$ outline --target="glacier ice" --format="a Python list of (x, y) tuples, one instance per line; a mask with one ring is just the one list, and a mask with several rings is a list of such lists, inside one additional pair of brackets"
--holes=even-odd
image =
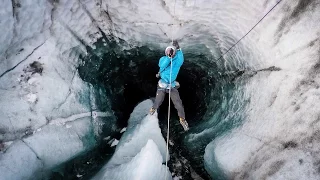
[(22, 141), (17, 141), (13, 143), (12, 143), (10, 148), (8, 149), (7, 150), (5, 154), (1, 155), (0, 165), (1, 179), (14, 179), (14, 180), (22, 179), (37, 178), (36, 173), (38, 173), (40, 168), (41, 170), (42, 168), (42, 163), (38, 158), (36, 154), (33, 151), (27, 144)]
[(115, 179), (113, 180), (122, 179), (127, 180), (131, 179), (138, 180), (152, 180), (165, 179), (166, 174), (168, 180), (171, 180), (171, 173), (165, 171), (168, 171), (164, 165), (162, 165), (162, 158), (156, 144), (152, 140), (148, 140), (147, 144), (142, 148), (140, 152), (133, 157), (126, 157), (132, 159), (128, 162), (123, 164), (119, 164), (107, 168), (107, 167), (103, 168), (101, 173), (92, 178), (97, 180), (102, 179)]
[[(0, 36), (0, 147), (6, 146), (0, 154), (1, 172), (7, 172), (2, 176), (14, 179), (32, 178), (45, 168), (55, 167), (95, 146), (94, 139), (100, 135), (103, 126), (107, 126), (109, 131), (116, 130), (111, 100), (107, 95), (124, 89), (110, 88), (105, 90), (81, 79), (77, 68), (83, 63), (87, 65), (94, 62), (81, 62), (80, 58), (94, 53), (99, 59), (105, 51), (115, 57), (114, 69), (106, 69), (114, 72), (113, 82), (121, 84), (122, 71), (117, 71), (124, 61), (129, 64), (126, 70), (139, 71), (139, 60), (130, 58), (119, 60), (126, 51), (138, 47), (149, 46), (144, 54), (159, 52), (170, 42), (172, 37), (178, 39), (186, 54), (185, 74), (192, 78), (183, 81), (181, 91), (192, 81), (195, 88), (190, 90), (187, 97), (196, 94), (205, 102), (197, 111), (205, 113), (202, 119), (190, 120), (191, 130), (183, 139), (184, 148), (201, 170), (203, 164), (212, 178), (257, 179), (319, 179), (319, 83), (320, 5), (318, 0), (303, 0), (281, 1), (274, 10), (227, 54), (216, 60), (270, 10), (279, 0), (249, 1), (228, 0), (224, 1), (195, 0), (177, 1), (120, 1), (56, 0), (40, 1), (36, 0), (10, 1), (0, 0), (0, 27), (4, 27)], [(136, 154), (147, 153), (162, 140), (155, 139), (146, 146), (147, 141), (143, 143), (135, 150)], [(42, 74), (29, 72), (28, 67), (37, 60), (44, 66)], [(130, 129), (139, 129), (141, 119), (130, 117), (127, 134), (133, 133)], [(112, 39), (120, 45), (113, 49), (108, 40)], [(96, 43), (101, 38), (105, 48), (98, 48)], [(91, 72), (99, 72), (99, 64), (94, 64)], [(262, 70), (274, 66), (279, 70)], [(163, 147), (159, 147), (159, 154), (163, 157)], [(26, 170), (27, 162), (32, 162), (32, 166)], [(191, 112), (198, 105), (189, 105)], [(205, 88), (199, 88), (198, 84), (206, 84)], [(46, 138), (54, 137), (51, 144)], [(54, 154), (48, 154), (49, 150), (54, 150)], [(53, 158), (57, 153), (59, 158)], [(117, 147), (124, 145), (120, 142)]]
[[(96, 100), (96, 96), (104, 97), (99, 89), (81, 80), (77, 74), (78, 53), (72, 50), (78, 43), (71, 39), (65, 38), (66, 36), (71, 37), (63, 33), (57, 33), (60, 26), (52, 19), (54, 11), (52, 1), (35, 1), (29, 0), (20, 2), (14, 1), (1, 1), (0, 22), (3, 32), (0, 38), (1, 43), (0, 52), (0, 126), (0, 143), (9, 144), (6, 142), (15, 141), (11, 144), (6, 146), (0, 154), (1, 174), (6, 179), (30, 179), (42, 178), (52, 169), (95, 147), (103, 126), (111, 133), (114, 122), (110, 108), (102, 112)], [(42, 73), (31, 71), (30, 65), (39, 61), (43, 67)], [(109, 120), (109, 124), (104, 124), (103, 120)], [(97, 112), (96, 117), (92, 116), (92, 112)]]
[(108, 162), (93, 179), (132, 179), (142, 180), (145, 179), (150, 179), (154, 180), (164, 178), (167, 174), (167, 179), (171, 179), (171, 173), (165, 171), (170, 171), (162, 164), (166, 159), (166, 144), (158, 124), (157, 114), (150, 116), (148, 112), (153, 102), (150, 100), (145, 100), (136, 106), (130, 117), (127, 129), (122, 136), (112, 157)]

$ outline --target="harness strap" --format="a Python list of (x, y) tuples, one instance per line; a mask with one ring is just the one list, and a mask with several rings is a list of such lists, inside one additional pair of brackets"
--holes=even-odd
[(161, 79), (158, 81), (158, 87), (164, 89), (171, 89), (172, 88), (172, 84), (174, 83), (174, 87), (178, 86), (177, 85), (181, 86), (180, 85), (177, 81), (170, 82), (172, 83), (167, 83), (165, 80)]

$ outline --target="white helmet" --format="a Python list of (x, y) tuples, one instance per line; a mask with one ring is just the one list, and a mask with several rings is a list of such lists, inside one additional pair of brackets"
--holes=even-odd
[(165, 50), (165, 55), (169, 57), (174, 57), (174, 56), (176, 52), (176, 48), (173, 46), (168, 46)]

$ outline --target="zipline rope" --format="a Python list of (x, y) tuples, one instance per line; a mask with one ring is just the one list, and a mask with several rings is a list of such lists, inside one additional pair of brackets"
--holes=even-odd
[(279, 3), (283, 0), (278, 0), (278, 2), (264, 15), (251, 29), (243, 36), (234, 44), (224, 53), (217, 59), (217, 61), (219, 60), (226, 54), (235, 46), (245, 37), (261, 22)]
[[(166, 154), (166, 167), (165, 172), (166, 170), (165, 176), (165, 180), (167, 180), (167, 165), (169, 149), (168, 150), (169, 140), (169, 129), (170, 123), (169, 125), (170, 117), (170, 110), (171, 104), (170, 106), (171, 90), (172, 66), (172, 56), (170, 59), (170, 77), (169, 94), (169, 99), (168, 114), (168, 118), (167, 127), (168, 125), (167, 132), (167, 137)], [(244, 38), (262, 21), (282, 0), (278, 0), (278, 2), (262, 17), (247, 33), (243, 36), (234, 44), (224, 53), (216, 60), (219, 60), (226, 54), (234, 47)], [(176, 0), (175, 0), (174, 5), (174, 12), (173, 19), (175, 16), (175, 12)], [(172, 35), (171, 42), (173, 45), (173, 32), (172, 30)], [(174, 26), (171, 27), (174, 28)], [(174, 24), (173, 22), (172, 25)]]
[[(173, 54), (170, 58), (170, 76), (169, 93), (169, 97), (168, 99), (169, 103), (168, 108), (168, 112), (167, 129), (167, 137), (166, 144), (167, 142), (166, 147), (166, 161), (165, 176), (165, 180), (167, 180), (167, 166), (168, 160), (169, 148), (168, 150), (169, 144), (169, 133), (170, 121), (170, 117), (171, 101), (170, 103), (171, 96), (171, 92), (172, 76), (172, 58)], [(173, 19), (175, 16), (175, 10), (176, 0), (175, 0), (174, 5), (174, 10)], [(172, 35), (171, 42), (173, 45), (173, 33), (174, 33), (172, 29)], [(174, 28), (174, 26), (171, 27)]]

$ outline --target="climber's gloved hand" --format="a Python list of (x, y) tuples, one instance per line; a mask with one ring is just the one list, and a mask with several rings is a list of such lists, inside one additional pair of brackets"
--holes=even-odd
[(176, 49), (180, 49), (180, 47), (177, 40), (174, 40), (172, 44)]
[(160, 73), (158, 72), (156, 75), (157, 79), (158, 78), (160, 77)]

